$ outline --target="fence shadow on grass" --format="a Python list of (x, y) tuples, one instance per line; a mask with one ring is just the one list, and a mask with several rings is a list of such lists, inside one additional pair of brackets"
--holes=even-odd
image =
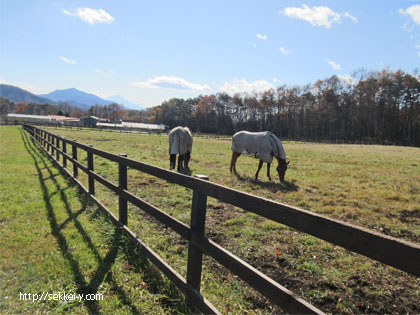
[[(138, 314), (142, 312), (133, 305), (126, 293), (113, 277), (111, 269), (119, 252), (124, 255), (130, 269), (142, 273), (146, 275), (148, 290), (153, 293), (162, 292), (162, 288), (167, 291), (168, 301), (162, 300), (162, 304), (176, 308), (180, 311), (185, 311), (185, 307), (180, 303), (174, 306), (174, 301), (178, 300), (183, 300), (182, 296), (175, 290), (173, 286), (166, 286), (161, 276), (155, 272), (154, 268), (147, 259), (135, 253), (135, 249), (133, 245), (122, 233), (120, 229), (114, 228), (112, 239), (109, 244), (110, 246), (108, 253), (103, 257), (98, 251), (91, 238), (78, 219), (78, 216), (85, 212), (89, 201), (87, 197), (79, 192), (79, 197), (83, 206), (80, 210), (74, 211), (68, 201), (65, 190), (76, 185), (67, 178), (68, 187), (62, 187), (55, 177), (57, 176), (51, 169), (47, 163), (48, 156), (37, 148), (29, 139), (27, 134), (21, 131), (21, 136), (26, 149), (33, 159), (36, 170), (37, 169), (39, 180), (42, 190), (47, 214), (47, 218), (50, 224), (52, 234), (57, 240), (58, 244), (63, 256), (70, 264), (74, 280), (78, 287), (77, 294), (96, 294), (100, 285), (104, 281), (110, 284), (112, 290), (118, 297), (122, 304), (127, 306), (131, 313)], [(85, 276), (81, 270), (79, 261), (75, 257), (69, 249), (69, 245), (62, 231), (71, 222), (76, 228), (89, 249), (93, 254), (99, 265), (89, 282), (86, 281)], [(59, 194), (68, 217), (63, 223), (59, 224), (56, 217), (56, 210), (50, 201), (50, 197), (55, 194)], [(96, 314), (100, 312), (99, 303), (94, 300), (85, 300), (83, 301), (90, 314)], [(52, 193), (47, 184), (48, 179), (52, 182), (56, 190)], [(92, 215), (92, 218), (102, 215), (98, 208)], [(62, 176), (67, 177), (63, 171), (59, 170)]]

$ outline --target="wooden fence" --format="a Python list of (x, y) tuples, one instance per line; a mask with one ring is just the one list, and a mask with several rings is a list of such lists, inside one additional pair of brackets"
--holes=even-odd
[[(291, 206), (242, 192), (210, 182), (206, 176), (200, 174), (193, 177), (170, 171), (130, 159), (125, 155), (115, 155), (62, 137), (30, 125), (22, 125), (31, 137), (89, 196), (110, 218), (113, 223), (125, 231), (131, 239), (135, 241), (143, 253), (189, 298), (205, 313), (219, 313), (200, 293), (200, 288), (203, 253), (210, 256), (288, 313), (323, 313), (318, 309), (311, 305), (256, 269), (217, 244), (204, 236), (207, 195), (230, 204), (301, 231), (419, 277), (420, 245), (381, 234), (377, 232), (323, 216)], [(186, 280), (165, 262), (127, 227), (127, 202), (131, 203), (149, 214), (173, 230), (188, 242), (188, 259)], [(170, 182), (193, 190), (190, 226), (188, 226), (154, 206), (135, 196), (127, 190), (127, 167), (137, 170)], [(94, 172), (93, 156), (94, 154), (119, 164), (119, 184), (115, 184)], [(113, 215), (95, 196), (95, 180), (119, 195), (119, 218)], [(77, 179), (79, 169), (88, 174), (88, 188), (84, 187)], [(87, 166), (80, 163), (77, 158), (79, 148), (87, 152)], [(68, 162), (73, 164), (72, 173), (68, 169)], [(68, 152), (68, 146), (71, 146), (71, 157)]]

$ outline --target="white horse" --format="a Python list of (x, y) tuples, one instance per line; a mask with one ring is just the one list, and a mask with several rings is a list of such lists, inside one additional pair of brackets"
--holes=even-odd
[(234, 171), (236, 174), (236, 159), (242, 154), (248, 155), (260, 159), (258, 169), (255, 175), (255, 179), (258, 179), (259, 172), (265, 161), (267, 164), (267, 175), (270, 181), (271, 180), (270, 173), (270, 165), (274, 156), (278, 161), (278, 165), (276, 169), (279, 175), (281, 182), (283, 182), (289, 161), (287, 163), (285, 151), (281, 142), (275, 135), (268, 131), (262, 132), (255, 132), (241, 131), (234, 134), (232, 138), (232, 155), (230, 167), (230, 172)]
[(190, 131), (188, 127), (184, 127), (178, 126), (171, 130), (169, 134), (169, 143), (170, 165), (171, 170), (175, 168), (176, 160), (176, 156), (178, 153), (178, 163), (177, 170), (179, 171), (182, 166), (188, 168), (188, 163), (190, 159), (192, 150), (193, 139)]

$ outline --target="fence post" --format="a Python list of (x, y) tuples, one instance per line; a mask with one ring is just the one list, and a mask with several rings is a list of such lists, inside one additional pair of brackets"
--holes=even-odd
[[(87, 153), (87, 157), (88, 169), (89, 170), (93, 172), (94, 170), (94, 164), (93, 155), (92, 153), (88, 151)], [(94, 179), (90, 174), (88, 178), (89, 193), (93, 195), (95, 194), (95, 190)], [(92, 143), (91, 145), (90, 143), (89, 147), (93, 147)]]
[(50, 151), (50, 147), (51, 137), (49, 133), (47, 135), (47, 150), (48, 154)]
[[(74, 160), (77, 160), (77, 148), (75, 144), (72, 144), (72, 156)], [(78, 170), (77, 166), (75, 162), (73, 162), (73, 175), (76, 179), (78, 176)], [(72, 141), (76, 141), (75, 139)]]
[(47, 144), (46, 145), (47, 135), (45, 131), (43, 131), (42, 135), (43, 133), (43, 147), (46, 148)]
[(56, 148), (57, 146), (56, 153), (56, 160), (59, 161), (59, 152), (60, 140), (57, 136), (56, 139)]
[(55, 150), (54, 151), (55, 141), (55, 136), (53, 135), (51, 135), (51, 154), (52, 158), (54, 158), (54, 154)]
[(66, 143), (66, 139), (64, 136), (62, 142), (63, 159), (63, 167), (66, 168), (67, 166), (67, 160), (65, 156), (66, 153), (67, 155)]
[[(191, 212), (190, 227), (191, 230), (190, 239), (196, 237), (203, 236), (205, 227), (206, 211), (207, 195), (200, 192), (193, 190), (193, 195)], [(195, 246), (190, 242), (188, 249), (187, 274), (187, 283), (191, 285), (195, 290), (200, 291), (201, 276), (202, 268), (202, 259), (203, 253)], [(209, 180), (208, 176), (204, 175), (196, 175), (193, 177), (204, 180)]]
[(36, 128), (33, 128), (33, 136), (36, 143), (38, 140), (38, 133), (36, 132), (38, 132)]
[[(119, 195), (119, 220), (122, 224), (127, 225), (128, 223), (127, 205), (127, 201), (123, 197)], [(127, 166), (120, 163), (119, 164), (119, 188), (126, 190), (127, 190)], [(118, 155), (122, 157), (127, 157), (127, 153), (122, 153)]]

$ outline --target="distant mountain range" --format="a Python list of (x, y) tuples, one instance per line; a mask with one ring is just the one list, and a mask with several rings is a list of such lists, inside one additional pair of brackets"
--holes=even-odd
[(111, 101), (107, 101), (95, 95), (80, 91), (74, 88), (69, 88), (71, 89), (56, 90), (48, 94), (43, 94), (38, 96), (49, 99), (57, 103), (60, 102), (67, 102), (69, 105), (86, 110), (95, 105), (108, 105), (112, 103)]
[(44, 97), (38, 96), (25, 90), (19, 88), (14, 86), (2, 84), (0, 84), (0, 97), (2, 97), (16, 103), (18, 102), (33, 103), (45, 104), (46, 103), (53, 103), (48, 99)]
[(87, 93), (74, 88), (60, 90), (56, 90), (47, 94), (36, 95), (20, 88), (13, 86), (4, 84), (0, 84), (0, 96), (13, 102), (37, 103), (42, 104), (48, 103), (52, 105), (57, 105), (64, 102), (74, 107), (84, 110), (86, 110), (95, 105), (108, 105), (113, 103), (117, 103), (129, 109), (135, 109), (139, 110), (145, 107), (143, 105), (135, 104), (118, 95), (113, 96), (107, 99), (103, 99), (93, 94)]

